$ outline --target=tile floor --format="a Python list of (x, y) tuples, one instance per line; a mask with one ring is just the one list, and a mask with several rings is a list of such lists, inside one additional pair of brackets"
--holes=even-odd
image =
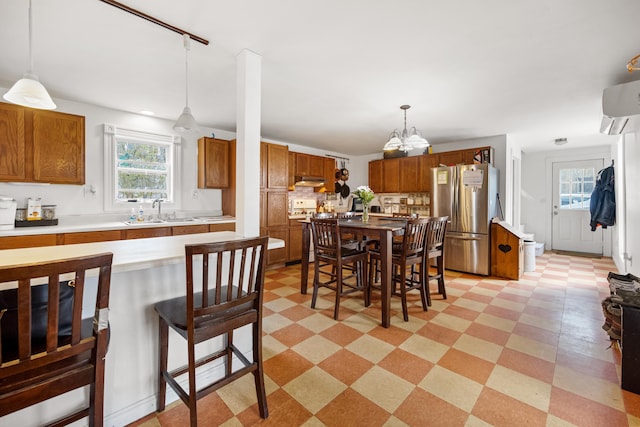
[[(640, 426), (640, 396), (620, 389), (620, 354), (601, 327), (604, 322), (600, 302), (609, 292), (606, 273), (616, 270), (612, 261), (546, 253), (536, 259), (537, 267), (517, 281), (447, 272), (447, 301), (434, 294), (432, 307), (426, 312), (421, 310), (418, 293), (413, 291), (409, 322), (404, 323), (398, 297), (392, 299), (392, 326), (387, 329), (380, 327), (379, 297), (366, 309), (358, 293), (342, 299), (339, 322), (332, 319), (332, 295), (325, 291), (315, 310), (310, 308), (310, 295), (299, 294), (300, 264), (268, 272), (266, 280), (263, 348), (270, 416), (264, 421), (258, 416), (252, 376), (245, 376), (199, 402), (201, 425), (247, 426), (257, 424), (288, 426), (632, 426)], [(161, 414), (152, 414), (131, 425), (137, 427), (188, 426), (188, 413), (183, 403), (177, 401)]]

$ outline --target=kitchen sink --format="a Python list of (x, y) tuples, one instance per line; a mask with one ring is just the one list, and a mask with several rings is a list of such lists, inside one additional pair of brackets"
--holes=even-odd
[(167, 222), (163, 220), (153, 219), (155, 220), (135, 221), (124, 221), (124, 224), (129, 225), (136, 225), (155, 224), (160, 224), (165, 223)]

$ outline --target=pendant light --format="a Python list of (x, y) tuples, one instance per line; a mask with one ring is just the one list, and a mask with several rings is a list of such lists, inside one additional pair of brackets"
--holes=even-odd
[(404, 111), (404, 128), (401, 134), (397, 129), (391, 133), (388, 141), (383, 148), (384, 151), (393, 151), (397, 150), (405, 152), (415, 149), (425, 149), (431, 145), (427, 141), (422, 135), (420, 131), (415, 126), (408, 130), (407, 131), (406, 120), (406, 112), (410, 107), (410, 105), (403, 105), (399, 107)]
[(31, 0), (29, 0), (28, 20), (29, 28), (29, 68), (28, 72), (24, 74), (23, 78), (17, 81), (8, 92), (4, 94), (3, 98), (12, 103), (24, 106), (38, 109), (51, 110), (56, 109), (56, 105), (53, 101), (45, 88), (39, 81), (38, 77), (34, 73), (34, 64), (32, 48), (32, 13)]
[(186, 94), (186, 104), (181, 115), (179, 117), (173, 127), (173, 129), (179, 132), (186, 132), (196, 130), (198, 130), (198, 125), (195, 119), (191, 113), (188, 103), (188, 53), (190, 49), (190, 36), (187, 34), (183, 34), (183, 38), (185, 51), (185, 64), (186, 76), (185, 80), (186, 84), (185, 90)]

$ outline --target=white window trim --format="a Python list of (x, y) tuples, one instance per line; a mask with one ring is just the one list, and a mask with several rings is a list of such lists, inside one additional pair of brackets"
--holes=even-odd
[(115, 164), (116, 136), (122, 136), (145, 141), (154, 142), (170, 143), (172, 145), (173, 163), (172, 167), (173, 171), (172, 177), (173, 185), (173, 201), (169, 202), (163, 203), (163, 209), (179, 210), (181, 206), (181, 178), (182, 174), (181, 167), (181, 147), (182, 137), (175, 135), (165, 135), (116, 127), (115, 125), (104, 123), (104, 183), (105, 187), (104, 196), (104, 212), (129, 212), (132, 207), (136, 208), (142, 204), (144, 208), (145, 212), (151, 213), (151, 203), (129, 202), (124, 202), (116, 201), (114, 196), (115, 192)]

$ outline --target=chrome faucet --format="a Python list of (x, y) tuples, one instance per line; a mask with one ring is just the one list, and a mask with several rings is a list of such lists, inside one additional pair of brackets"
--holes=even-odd
[(159, 221), (161, 218), (161, 204), (164, 200), (157, 198), (159, 199), (154, 199), (152, 204), (152, 208), (155, 208), (157, 203), (158, 210), (157, 217)]

